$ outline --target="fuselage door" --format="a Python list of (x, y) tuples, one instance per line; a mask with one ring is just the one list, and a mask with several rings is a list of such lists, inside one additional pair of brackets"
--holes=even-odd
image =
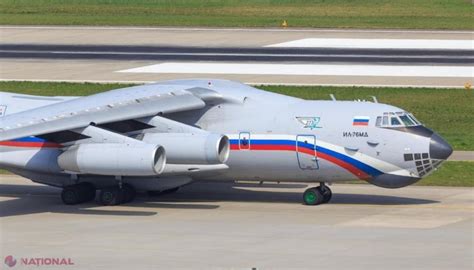
[(297, 140), (296, 147), (298, 163), (300, 168), (304, 170), (315, 170), (319, 168), (317, 161), (316, 144), (316, 139), (314, 135), (297, 135)]
[(239, 135), (239, 149), (242, 150), (249, 150), (250, 148), (250, 133), (248, 132), (240, 132)]

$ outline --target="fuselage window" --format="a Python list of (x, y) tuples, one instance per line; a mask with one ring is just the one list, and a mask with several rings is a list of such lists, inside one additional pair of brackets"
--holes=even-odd
[(389, 122), (388, 124), (388, 116), (383, 116), (383, 120), (382, 125), (384, 126), (388, 126)]

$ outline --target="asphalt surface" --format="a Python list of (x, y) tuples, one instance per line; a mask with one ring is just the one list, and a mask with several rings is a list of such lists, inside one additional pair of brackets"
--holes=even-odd
[(36, 45), (14, 44), (0, 44), (0, 58), (53, 59), (75, 60), (79, 59), (96, 60), (130, 60), (183, 61), (213, 61), (236, 62), (317, 62), (329, 63), (333, 62), (356, 63), (387, 63), (410, 64), (461, 64), (470, 65), (474, 64), (474, 51), (464, 50), (431, 50), (409, 49), (356, 49), (312, 48), (267, 48), (193, 47), (174, 46), (170, 47), (151, 46), (99, 45), (90, 46), (84, 45), (58, 45), (48, 44)]
[(389, 39), (426, 39), (449, 40), (472, 40), (474, 36), (474, 31), (434, 31), (412, 30), (386, 30), (336, 29), (300, 29), (290, 28), (286, 29), (258, 28), (220, 28), (152, 27), (110, 27), (78, 26), (0, 26), (0, 44), (37, 44), (88, 45), (122, 45), (155, 46), (176, 46), (219, 47), (259, 47), (306, 38), (326, 38)]
[(464, 31), (343, 30), (325, 29), (262, 29), (208, 28), (88, 27), (26, 26), (0, 26), (0, 80), (57, 81), (82, 82), (115, 82), (138, 83), (175, 79), (204, 77), (235, 80), (251, 84), (324, 85), (410, 86), (419, 87), (462, 87), (466, 84), (474, 84), (471, 77), (453, 76), (417, 76), (411, 73), (406, 76), (378, 75), (364, 75), (358, 76), (330, 74), (325, 75), (255, 74), (235, 74), (223, 72), (199, 73), (200, 69), (188, 73), (179, 72), (139, 73), (126, 73), (117, 71), (170, 62), (199, 63), (298, 64), (322, 64), (342, 66), (350, 70), (352, 65), (372, 65), (371, 69), (376, 71), (378, 65), (397, 66), (422, 66), (435, 67), (440, 66), (470, 68), (473, 63), (473, 50), (466, 51), (443, 49), (434, 50), (418, 49), (346, 49), (324, 48), (297, 48), (267, 47), (277, 44), (304, 39), (335, 39), (414, 40), (472, 40), (474, 32)]
[[(176, 193), (154, 198), (140, 195), (134, 203), (106, 208), (92, 203), (75, 206), (61, 205), (58, 189), (35, 184), (18, 176), (0, 175), (0, 225), (2, 258), (11, 254), (19, 262), (15, 269), (26, 269), (21, 264), (20, 258), (70, 258), (74, 265), (55, 269), (300, 269), (473, 269), (473, 230), (474, 192), (473, 188), (413, 187), (391, 190), (368, 185), (332, 185), (333, 198), (330, 204), (314, 207), (301, 205), (301, 196), (306, 186), (301, 184), (197, 183), (185, 187)], [(36, 269), (53, 268), (30, 266)]]
[(454, 151), (452, 155), (450, 156), (448, 160), (451, 161), (474, 161), (474, 151)]

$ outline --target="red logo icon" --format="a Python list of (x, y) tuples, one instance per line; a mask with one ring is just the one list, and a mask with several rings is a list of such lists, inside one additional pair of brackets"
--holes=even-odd
[(11, 267), (15, 266), (17, 262), (15, 258), (11, 255), (9, 255), (5, 257), (4, 262), (7, 266)]

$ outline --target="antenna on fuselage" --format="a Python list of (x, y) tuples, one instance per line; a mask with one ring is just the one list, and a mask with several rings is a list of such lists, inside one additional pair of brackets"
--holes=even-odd
[(336, 101), (336, 99), (334, 95), (335, 94), (330, 94), (330, 96), (332, 100), (332, 101)]
[(378, 101), (376, 97), (377, 96), (371, 96), (373, 100), (374, 103), (378, 103)]

